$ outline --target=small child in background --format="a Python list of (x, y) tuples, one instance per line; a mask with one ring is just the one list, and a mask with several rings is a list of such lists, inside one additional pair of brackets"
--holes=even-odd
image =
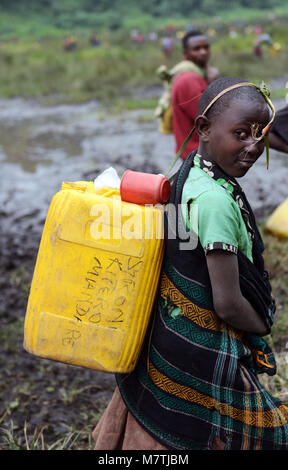
[(270, 102), (263, 91), (254, 85), (235, 78), (220, 78), (211, 83), (201, 97), (195, 126), (199, 137), (199, 147), (186, 158), (173, 181), (165, 225), (166, 250), (155, 310), (142, 352), (134, 371), (129, 374), (117, 374), (117, 387), (111, 401), (93, 433), (97, 449), (150, 450), (170, 449), (187, 450), (288, 450), (288, 407), (266, 391), (257, 378), (259, 373), (276, 374), (276, 366), (273, 354), (263, 337), (270, 332), (274, 317), (275, 305), (271, 292), (268, 274), (264, 267), (262, 252), (264, 248), (250, 205), (236, 179), (244, 176), (262, 154), (271, 120)]

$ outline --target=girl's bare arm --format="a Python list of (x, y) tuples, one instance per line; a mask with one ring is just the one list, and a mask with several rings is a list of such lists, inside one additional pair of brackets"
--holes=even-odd
[(228, 324), (236, 328), (244, 331), (253, 332), (262, 336), (268, 333), (266, 325), (248, 301), (243, 296), (240, 289), (239, 278), (238, 261), (236, 255), (222, 250), (213, 250), (207, 254), (207, 264), (212, 288), (214, 308), (218, 316)]

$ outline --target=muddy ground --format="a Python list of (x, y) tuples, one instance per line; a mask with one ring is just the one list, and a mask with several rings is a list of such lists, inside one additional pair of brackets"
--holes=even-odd
[[(95, 102), (79, 105), (53, 106), (47, 107), (39, 101), (15, 100), (0, 100), (0, 150), (1, 172), (0, 203), (0, 296), (1, 341), (0, 350), (0, 448), (32, 447), (39, 432), (43, 428), (43, 447), (92, 449), (90, 434), (114, 390), (114, 376), (109, 374), (42, 359), (29, 354), (23, 350), (23, 324), (31, 279), (43, 226), (51, 198), (61, 187), (62, 181), (92, 180), (107, 167), (114, 166), (120, 177), (125, 169), (157, 173), (165, 173), (174, 157), (174, 137), (159, 134), (151, 110), (142, 110), (112, 114)], [(269, 172), (265, 167), (265, 159), (260, 160), (241, 182), (259, 220), (266, 216), (287, 197), (287, 175), (288, 159), (285, 155), (271, 151)], [(74, 444), (66, 439), (75, 431), (80, 431)], [(279, 101), (276, 106), (281, 107), (284, 103)]]

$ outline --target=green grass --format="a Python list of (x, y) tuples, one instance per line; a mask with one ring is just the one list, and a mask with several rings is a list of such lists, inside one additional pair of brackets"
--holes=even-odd
[(92, 450), (93, 445), (92, 445), (90, 433), (89, 434), (82, 431), (70, 431), (65, 435), (51, 444), (48, 444), (45, 440), (45, 426), (40, 429), (36, 427), (33, 429), (25, 422), (22, 431), (16, 430), (12, 420), (8, 425), (1, 427), (1, 419), (0, 421), (0, 450), (22, 450), (30, 451), (37, 450), (35, 451), (43, 450), (78, 450), (80, 440), (84, 438), (88, 444), (86, 450)]
[[(65, 102), (81, 102), (95, 99), (107, 104), (122, 102), (122, 107), (127, 109), (152, 108), (156, 102), (154, 98), (133, 102), (128, 91), (136, 87), (162, 85), (155, 72), (160, 63), (166, 63), (169, 68), (182, 58), (180, 41), (175, 46), (174, 55), (168, 60), (163, 58), (160, 48), (160, 43), (146, 43), (139, 47), (130, 42), (128, 31), (105, 32), (101, 38), (101, 46), (97, 48), (91, 47), (88, 40), (90, 31), (84, 34), (79, 35), (76, 49), (68, 53), (63, 50), (63, 33), (61, 38), (50, 35), (47, 39), (28, 38), (22, 32), (16, 41), (1, 41), (0, 46), (0, 95), (7, 98), (19, 96), (45, 99), (46, 103)], [(223, 23), (221, 27), (215, 27), (216, 36), (211, 37), (212, 47), (211, 65), (216, 65), (222, 75), (232, 75), (259, 82), (263, 79), (269, 83), (272, 79), (286, 75), (288, 68), (288, 57), (286, 49), (286, 35), (288, 19), (284, 17), (270, 22), (265, 26), (265, 31), (270, 33), (275, 41), (279, 42), (283, 47), (277, 56), (271, 56), (269, 49), (264, 47), (264, 55), (262, 59), (255, 58), (253, 52), (254, 34), (244, 25), (238, 28), (238, 37), (234, 39), (228, 36), (228, 23)], [(285, 96), (285, 91), (279, 90), (277, 96)], [(204, 27), (210, 35), (211, 25), (207, 25)]]
[(63, 102), (76, 102), (94, 99), (99, 99), (105, 102), (117, 99), (122, 96), (124, 88), (157, 83), (155, 71), (161, 60), (160, 51), (151, 47), (146, 50), (147, 54), (142, 58), (142, 52), (132, 47), (128, 48), (115, 45), (109, 45), (98, 48), (91, 48), (83, 40), (79, 42), (77, 49), (65, 54), (61, 41), (51, 40), (44, 43), (36, 42), (22, 42), (14, 44), (3, 44), (0, 49), (0, 64), (1, 68), (0, 89), (1, 96), (10, 97), (18, 96), (27, 97), (56, 97)]

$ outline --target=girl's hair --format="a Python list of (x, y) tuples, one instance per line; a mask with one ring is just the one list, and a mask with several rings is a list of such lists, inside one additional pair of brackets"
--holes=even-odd
[[(205, 114), (207, 117), (211, 118), (221, 113), (229, 107), (232, 99), (238, 98), (256, 102), (257, 101), (263, 103), (264, 97), (255, 87), (247, 86), (244, 86), (232, 89), (218, 99)], [(204, 91), (199, 101), (198, 108), (198, 115), (201, 115), (212, 100), (220, 93), (231, 86), (239, 83), (248, 82), (245, 80), (233, 77), (222, 77), (213, 81)]]

